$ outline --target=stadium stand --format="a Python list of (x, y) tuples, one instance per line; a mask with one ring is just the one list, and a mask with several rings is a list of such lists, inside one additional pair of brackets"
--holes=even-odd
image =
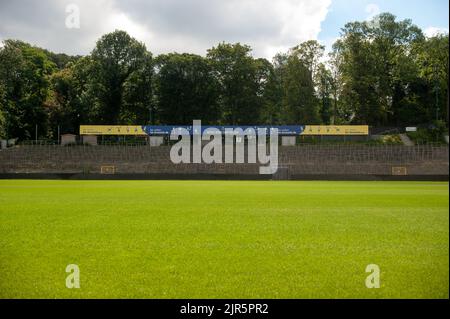
[(170, 146), (151, 147), (146, 145), (125, 144), (127, 145), (100, 145), (96, 146), (80, 145), (67, 146), (53, 145), (20, 145), (0, 151), (0, 177), (7, 178), (28, 174), (34, 178), (40, 174), (44, 176), (62, 176), (78, 178), (87, 178), (105, 174), (104, 178), (166, 178), (192, 178), (279, 179), (283, 180), (296, 179), (411, 179), (418, 178), (448, 180), (449, 168), (448, 146), (422, 145), (409, 146), (395, 145), (325, 145), (300, 145), (288, 147), (279, 146), (279, 170), (272, 176), (259, 176), (259, 164), (173, 164), (170, 159)]

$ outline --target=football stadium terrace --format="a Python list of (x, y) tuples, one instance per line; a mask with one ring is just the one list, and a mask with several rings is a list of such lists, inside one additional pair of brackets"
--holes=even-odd
[(448, 146), (430, 145), (416, 145), (412, 146), (396, 145), (336, 144), (312, 144), (289, 146), (280, 146), (278, 150), (278, 171), (272, 175), (259, 175), (260, 164), (253, 163), (173, 164), (170, 159), (170, 145), (153, 146), (127, 143), (115, 145), (73, 145), (69, 146), (53, 145), (17, 145), (0, 151), (0, 177), (5, 178), (27, 178), (108, 179), (259, 179), (292, 180), (312, 179), (387, 180), (448, 180), (449, 165)]

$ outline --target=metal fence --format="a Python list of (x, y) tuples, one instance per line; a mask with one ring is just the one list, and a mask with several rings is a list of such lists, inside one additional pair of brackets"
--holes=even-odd
[[(74, 145), (66, 146), (43, 144), (23, 144), (0, 151), (0, 168), (5, 165), (16, 165), (53, 163), (60, 165), (83, 162), (113, 163), (118, 162), (162, 162), (170, 160), (170, 146), (151, 147), (137, 143), (129, 144), (99, 145), (95, 146), (83, 145)], [(320, 144), (307, 144), (289, 147), (279, 147), (279, 162), (284, 163), (317, 162), (319, 166), (321, 162), (351, 162), (362, 163), (367, 162), (404, 163), (434, 161), (449, 161), (448, 146), (438, 145), (419, 145), (413, 146), (391, 145), (382, 145), (334, 144), (330, 145)]]

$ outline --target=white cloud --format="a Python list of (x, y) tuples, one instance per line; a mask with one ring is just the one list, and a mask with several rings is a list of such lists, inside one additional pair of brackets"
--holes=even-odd
[[(81, 26), (78, 37), (80, 45), (76, 48), (66, 41), (58, 38), (54, 41), (61, 45), (63, 51), (65, 46), (79, 54), (87, 54), (93, 49), (97, 40), (104, 34), (118, 30), (125, 30), (133, 37), (144, 43), (149, 43), (153, 36), (146, 26), (136, 22), (126, 13), (117, 8), (112, 0), (98, 0), (94, 1), (88, 0), (64, 0), (67, 2), (72, 2), (76, 3), (80, 6)], [(72, 33), (76, 34), (76, 30), (71, 30), (65, 29), (61, 31), (68, 35)]]
[(447, 28), (433, 27), (429, 27), (424, 30), (425, 37), (432, 37), (441, 34), (445, 34), (449, 33), (449, 29)]
[(127, 14), (120, 12), (113, 12), (108, 18), (102, 26), (103, 33), (107, 33), (113, 30), (119, 29), (127, 31), (131, 36), (136, 38), (143, 42), (150, 42), (153, 36), (145, 27), (131, 20)]
[[(254, 55), (270, 58), (277, 52), (285, 50), (303, 41), (317, 38), (321, 30), (321, 24), (325, 19), (332, 0), (153, 0), (43, 0), (38, 2), (30, 0), (18, 0), (8, 2), (0, 1), (0, 32), (6, 38), (18, 38), (57, 52), (65, 52), (71, 54), (87, 54), (93, 49), (96, 40), (103, 34), (119, 29), (125, 30), (131, 35), (146, 44), (149, 50), (156, 54), (176, 51), (181, 52), (190, 52), (204, 55), (207, 49), (223, 41), (230, 42), (239, 42), (251, 45), (254, 50)], [(65, 29), (64, 21), (66, 16), (65, 6), (70, 3), (75, 3), (80, 7), (81, 29)]]

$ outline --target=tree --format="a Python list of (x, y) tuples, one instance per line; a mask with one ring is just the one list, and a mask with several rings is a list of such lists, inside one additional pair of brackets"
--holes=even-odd
[[(2, 105), (0, 103), (0, 139), (2, 139), (6, 137), (6, 121), (5, 116)], [(0, 93), (1, 94), (2, 94), (1, 90)], [(1, 101), (2, 101), (1, 97), (0, 100)]]
[(432, 96), (431, 101), (426, 104), (430, 106), (427, 110), (429, 119), (437, 120), (442, 119), (448, 123), (448, 117), (449, 97), (448, 93), (449, 67), (449, 34), (439, 34), (435, 36), (418, 43), (414, 48), (415, 57), (418, 68), (419, 76), (426, 84), (428, 90), (428, 94)]
[(64, 69), (69, 63), (74, 63), (81, 58), (83, 57), (81, 56), (72, 56), (62, 53), (54, 53), (45, 49), (42, 49), (43, 51), (51, 61), (55, 64), (59, 71), (60, 70)]
[(320, 107), (319, 111), (322, 124), (331, 124), (333, 114), (332, 107), (333, 81), (332, 75), (330, 70), (326, 68), (325, 64), (320, 63), (317, 68), (316, 78), (315, 82), (317, 83), (316, 91), (320, 101)]
[(158, 100), (158, 115), (161, 122), (167, 124), (186, 125), (190, 123), (194, 120), (201, 120), (206, 124), (217, 124), (220, 118), (220, 112), (218, 103), (219, 91), (219, 84), (214, 76), (212, 67), (208, 60), (200, 56), (191, 54), (174, 54), (161, 55), (156, 58), (155, 66), (157, 70), (155, 81), (156, 93)]
[(396, 95), (401, 88), (406, 89), (405, 85), (398, 82), (405, 70), (401, 61), (408, 61), (412, 45), (423, 40), (423, 35), (420, 29), (412, 24), (410, 20), (396, 21), (395, 15), (384, 13), (367, 22), (354, 22), (346, 24), (342, 31), (342, 38), (334, 44), (335, 55), (339, 55), (343, 85), (341, 98), (347, 109), (352, 110), (352, 123), (379, 125), (389, 125), (395, 123), (396, 116), (395, 107)]
[(208, 50), (207, 57), (212, 62), (216, 79), (220, 85), (220, 104), (222, 112), (222, 121), (224, 124), (239, 125), (252, 124), (259, 119), (262, 106), (262, 101), (260, 93), (261, 80), (259, 70), (261, 63), (253, 59), (250, 54), (251, 50), (249, 46), (239, 44), (241, 43), (232, 44), (222, 43)]
[(319, 44), (319, 42), (315, 40), (308, 40), (292, 48), (290, 54), (299, 58), (300, 61), (307, 67), (310, 72), (313, 79), (319, 70), (320, 64), (320, 60), (323, 56), (325, 48), (325, 46)]
[(274, 58), (272, 63), (266, 60), (262, 63), (265, 65), (264, 84), (262, 98), (263, 102), (260, 115), (260, 123), (268, 125), (282, 124), (283, 120), (282, 113), (283, 86), (282, 79), (282, 65), (284, 61), (284, 56), (278, 53)]
[(149, 58), (144, 60), (141, 66), (131, 73), (123, 83), (123, 99), (122, 110), (119, 121), (123, 123), (133, 124), (138, 123), (150, 123), (151, 119), (151, 109), (153, 101), (152, 83), (153, 75), (153, 61)]
[(6, 137), (6, 121), (4, 111), (5, 106), (3, 105), (5, 102), (5, 90), (2, 84), (0, 82), (0, 139), (2, 139)]
[(52, 93), (47, 102), (50, 110), (50, 121), (55, 124), (51, 125), (55, 131), (58, 126), (60, 127), (60, 133), (68, 133), (77, 134), (80, 124), (95, 124), (94, 118), (96, 114), (93, 113), (95, 108), (92, 107), (92, 102), (96, 98), (92, 98), (95, 94), (94, 88), (90, 84), (90, 80), (92, 69), (92, 59), (88, 56), (67, 64), (65, 68), (52, 74), (50, 79), (52, 86)]
[(328, 66), (330, 71), (330, 88), (333, 101), (332, 104), (332, 109), (330, 119), (330, 124), (346, 124), (350, 121), (352, 114), (351, 110), (345, 108), (345, 104), (342, 103), (342, 97), (344, 78), (342, 72), (342, 55), (335, 51), (329, 54)]
[(5, 40), (4, 47), (0, 49), (0, 86), (3, 92), (0, 97), (2, 100), (0, 104), (4, 114), (5, 119), (4, 134), (8, 137), (29, 138), (34, 137), (36, 124), (39, 130), (39, 136), (47, 136), (48, 122), (48, 113), (44, 106), (44, 102), (49, 94), (49, 77), (55, 68), (55, 66), (48, 58), (42, 50), (20, 41), (12, 40)]
[(152, 56), (146, 49), (145, 45), (132, 38), (126, 32), (117, 30), (101, 37), (91, 55), (92, 67), (90, 71), (89, 83), (92, 101), (94, 105), (93, 115), (97, 123), (108, 124), (130, 124), (138, 120), (148, 119), (150, 103), (152, 96), (151, 88)]
[(301, 123), (314, 124), (319, 124), (318, 106), (316, 97), (315, 96), (314, 85), (311, 72), (305, 64), (295, 55), (292, 55), (287, 58), (286, 64), (282, 68), (283, 98), (282, 97), (283, 109), (283, 123), (288, 124), (297, 124)]

